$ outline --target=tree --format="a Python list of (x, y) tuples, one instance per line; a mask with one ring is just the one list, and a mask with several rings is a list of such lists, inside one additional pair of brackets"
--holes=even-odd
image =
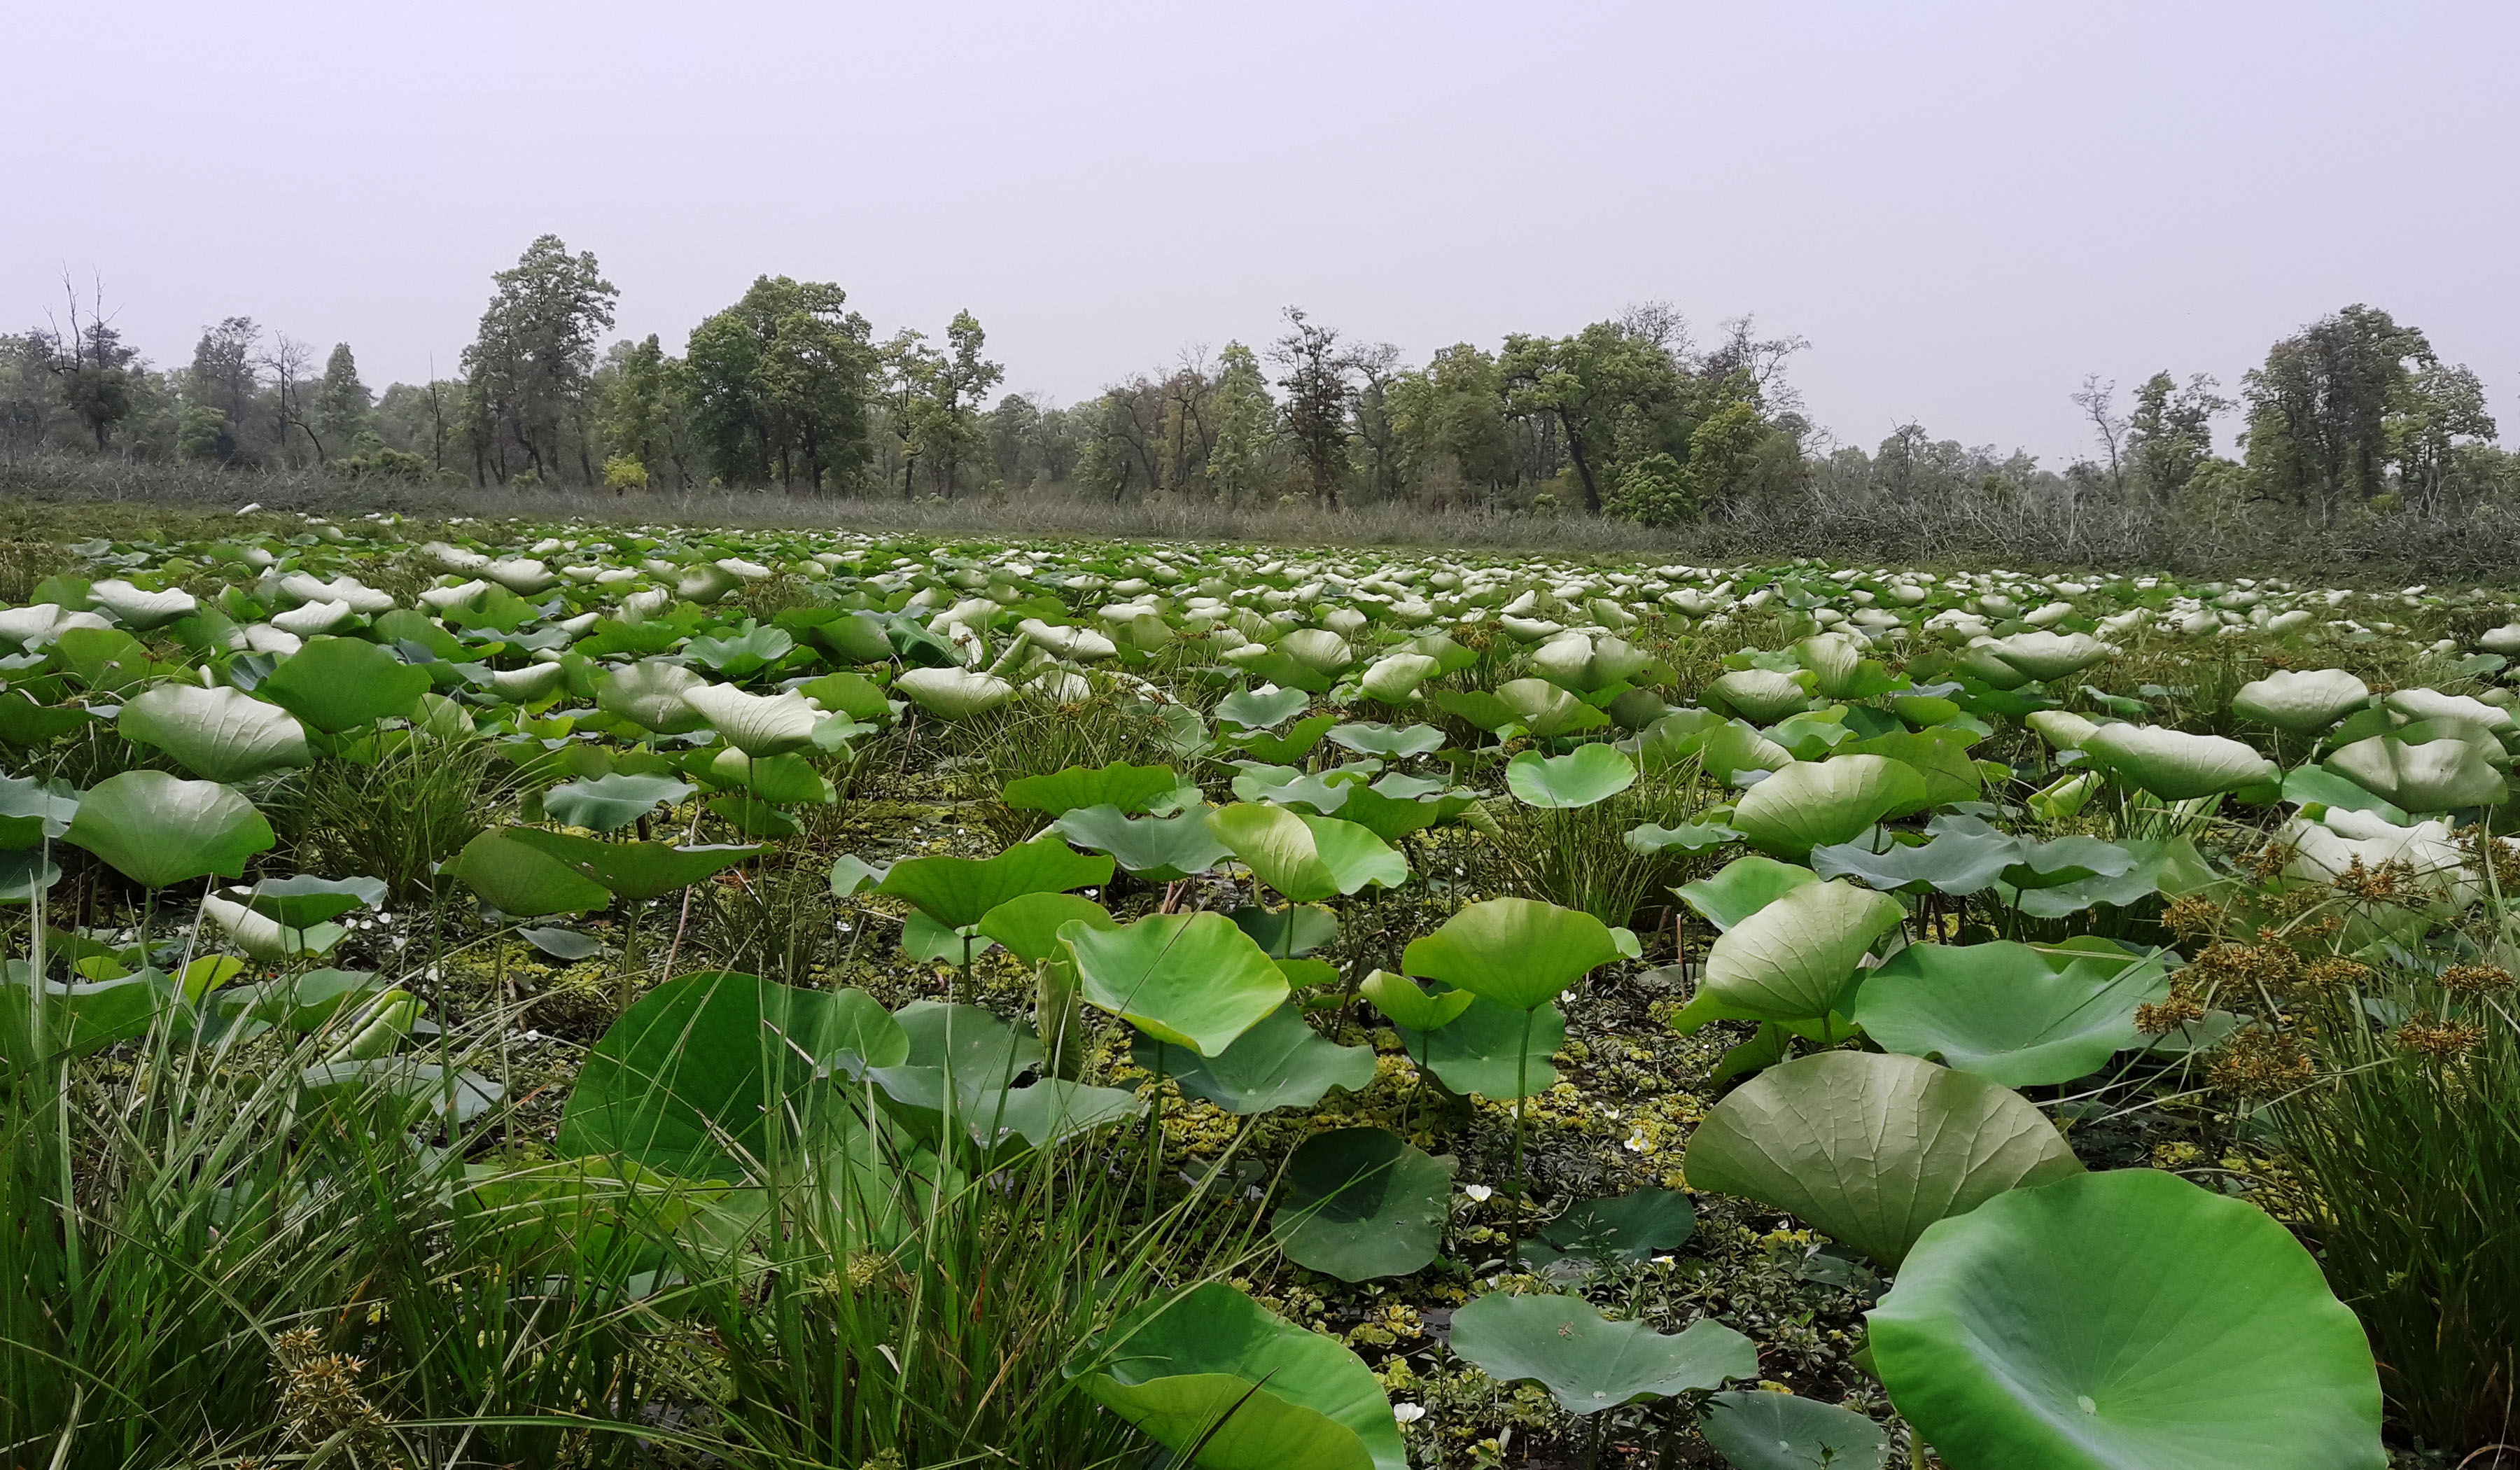
[(1246, 495), (1256, 501), (1266, 476), (1266, 458), (1276, 412), (1257, 358), (1248, 346), (1230, 340), (1220, 355), (1213, 395), (1216, 430), (1208, 458), (1209, 479), (1231, 508), (1238, 508)]
[(69, 326), (66, 334), (57, 327), (39, 334), (46, 366), (59, 381), (64, 404), (91, 433), (98, 451), (106, 450), (112, 430), (132, 413), (132, 375), (138, 352), (124, 343), (104, 309), (101, 286), (95, 291), (91, 307), (83, 313), (80, 298), (66, 277), (63, 285), (68, 300)]
[(598, 425), (607, 446), (635, 460), (646, 470), (656, 459), (656, 442), (663, 427), (666, 411), (666, 359), (657, 334), (652, 334), (641, 342), (615, 342), (594, 377)]
[(370, 432), (374, 396), (360, 379), (351, 349), (347, 343), (337, 343), (330, 353), (323, 375), (312, 393), (312, 419), (320, 433), (338, 449), (347, 453), (360, 435)]
[(2213, 418), (2234, 406), (2217, 392), (2218, 384), (2209, 375), (2194, 374), (2182, 388), (2166, 370), (2151, 376), (2138, 391), (2135, 408), (2128, 421), (2127, 457), (2129, 471), (2138, 488), (2165, 505), (2185, 498), (2200, 470), (2213, 456)]
[[(527, 247), (517, 266), (494, 275), (494, 294), (480, 320), (475, 341), (464, 351), (464, 366), (483, 431), (476, 447), (503, 483), (509, 476), (508, 450), (519, 453), (538, 480), (558, 475), (564, 431), (582, 406), (593, 372), (597, 339), (613, 325), (617, 290), (604, 278), (592, 252), (571, 255), (558, 236), (544, 235)], [(588, 480), (593, 478), (591, 463), (580, 465)]]
[(1400, 463), (1389, 394), (1401, 370), (1399, 348), (1386, 342), (1359, 346), (1348, 358), (1360, 381), (1354, 400), (1355, 438), (1369, 500), (1382, 500), (1393, 494)]
[(1271, 357), (1284, 372), (1276, 383), (1286, 395), (1282, 408), (1286, 427), (1307, 473), (1315, 502), (1335, 510), (1347, 466), (1352, 363), (1340, 347), (1337, 330), (1313, 324), (1302, 309), (1288, 306), (1283, 314), (1289, 330), (1272, 345)]
[(928, 346), (922, 333), (903, 328), (877, 350), (884, 417), (900, 459), (902, 499), (911, 500), (916, 464), (934, 438), (925, 422), (935, 400), (933, 379), (944, 371), (944, 356)]
[(1669, 348), (1667, 331), (1658, 318), (1645, 324), (1654, 330), (1634, 332), (1617, 322), (1594, 323), (1575, 335), (1563, 338), (1508, 334), (1498, 366), (1511, 413), (1548, 416), (1562, 429), (1565, 448), (1582, 483), (1588, 510), (1598, 513), (1603, 509), (1598, 470), (1613, 462), (1623, 423), (1649, 423), (1668, 414), (1680, 395), (1681, 371)]
[(233, 316), (202, 330), (189, 370), (186, 396), (196, 404), (211, 407), (223, 418), (224, 429), (207, 441), (218, 459), (226, 462), (250, 443), (248, 423), (261, 387), (258, 363), (261, 329), (248, 317)]
[(863, 316), (845, 309), (846, 293), (836, 285), (764, 276), (757, 279), (740, 301), (693, 330), (686, 357), (694, 393), (695, 423), (717, 474), (730, 483), (765, 483), (774, 472), (782, 485), (792, 485), (800, 469), (818, 494), (830, 475), (853, 475), (870, 458), (867, 401), (874, 363), (870, 327)]
[(984, 359), (985, 334), (969, 311), (958, 311), (946, 329), (947, 347), (925, 379), (931, 398), (930, 410), (921, 423), (929, 439), (927, 454), (932, 470), (940, 477), (947, 500), (953, 499), (957, 491), (960, 465), (976, 455), (984, 441), (979, 426), (979, 410), (989, 391), (1004, 379), (1003, 366)]
[(2399, 468), (2399, 484), (2409, 508), (2430, 514), (2453, 509), (2450, 493), (2464, 448), (2490, 444), (2498, 431), (2477, 375), (2463, 365), (2425, 364), (2404, 381), (2388, 422), (2391, 451)]
[(294, 465), (290, 431), (293, 428), (304, 435), (314, 450), (318, 466), (326, 462), (326, 448), (308, 414), (308, 385), (306, 381), (312, 359), (307, 345), (280, 333), (274, 332), (269, 349), (259, 361), (272, 379), (275, 415), (279, 431), (279, 447), (285, 464)]
[(2087, 374), (2081, 387), (2070, 397), (2093, 427), (2095, 436), (2103, 447), (2112, 492), (2122, 496), (2125, 486), (2125, 473), (2121, 448), (2129, 428), (2129, 420), (2116, 413), (2114, 406), (2115, 381), (2102, 382), (2095, 374)]
[(2386, 312), (2357, 303), (2308, 326), (2272, 346), (2265, 365), (2250, 372), (2242, 388), (2249, 407), (2246, 465), (2260, 494), (2321, 510), (2322, 518), (2331, 522), (2345, 497), (2366, 501), (2383, 492), (2390, 454), (2388, 415), (2405, 397), (2411, 362), (2428, 368), (2438, 361), (2421, 332), (2398, 325)]
[(1478, 486), (1491, 501), (1515, 474), (1514, 447), (1496, 359), (1470, 343), (1459, 343), (1436, 352), (1422, 371), (1398, 376), (1388, 392), (1394, 436), (1401, 463), (1400, 475), (1414, 497), (1423, 489)]

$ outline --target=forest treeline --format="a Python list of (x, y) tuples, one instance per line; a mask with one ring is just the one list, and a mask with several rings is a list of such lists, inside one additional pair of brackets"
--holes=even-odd
[[(1358, 340), (1293, 307), (1272, 340), (1191, 352), (1071, 406), (1011, 391), (972, 314), (960, 312), (934, 336), (907, 327), (881, 335), (836, 285), (765, 275), (670, 351), (659, 336), (611, 340), (617, 293), (594, 256), (545, 235), (501, 273), (455, 377), (371, 390), (347, 342), (324, 352), (244, 316), (205, 326), (188, 365), (159, 368), (139, 357), (102, 296), (65, 284), (65, 315), (0, 340), (0, 453), (56, 452), (479, 487), (759, 488), (907, 499), (1060, 495), (1114, 504), (1156, 500), (1256, 510), (1288, 505), (1590, 513), (1657, 526), (1778, 513), (1805, 500), (1834, 508), (1965, 501), (2067, 516), (2287, 505), (2325, 524), (2356, 509), (2445, 517), (2520, 498), (2520, 454), (2503, 451), (2476, 374), (2441, 360), (2422, 332), (2365, 304), (2346, 307), (2281, 338), (2229, 393), (2210, 376), (2158, 373), (2127, 393), (2094, 376), (2070, 395), (2092, 427), (2092, 453), (2060, 469), (1904, 424), (1871, 449), (1841, 443), (1810, 422), (1785, 373), (1803, 338), (1759, 335), (1751, 319), (1729, 322), (1702, 343), (1670, 306), (1647, 303), (1563, 335), (1511, 334), (1493, 349), (1463, 341), (1412, 366), (1392, 345)], [(2228, 454), (2215, 443), (2216, 419), (2239, 409), (2243, 426)]]

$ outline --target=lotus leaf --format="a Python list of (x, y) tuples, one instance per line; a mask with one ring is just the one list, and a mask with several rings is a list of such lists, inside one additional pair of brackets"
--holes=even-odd
[(63, 839), (90, 852), (137, 883), (154, 888), (206, 876), (241, 877), (248, 859), (274, 846), (277, 839), (266, 820), (241, 793), (213, 781), (184, 780), (155, 771), (129, 771), (111, 777), (85, 792)]
[(612, 893), (566, 862), (518, 837), (524, 828), (487, 830), (472, 838), (444, 869), (445, 872), (470, 886), (491, 908), (518, 917), (537, 917), (603, 908), (611, 903)]
[(208, 689), (169, 683), (147, 690), (124, 704), (117, 729), (127, 738), (164, 750), (189, 771), (206, 780), (227, 782), (245, 781), (274, 771), (312, 764), (304, 728), (286, 711), (232, 689)]
[(1124, 869), (1150, 882), (1171, 882), (1209, 870), (1232, 850), (1216, 836), (1204, 811), (1192, 810), (1172, 817), (1129, 819), (1118, 806), (1095, 806), (1069, 811), (1053, 823), (1050, 829), (1081, 848), (1107, 854)]
[(1610, 1321), (1580, 1296), (1490, 1292), (1453, 1314), (1451, 1348), (1494, 1379), (1541, 1383), (1569, 1413), (1590, 1414), (1639, 1402), (1720, 1388), (1726, 1381), (1758, 1375), (1757, 1350), (1746, 1336), (1713, 1319), (1701, 1319), (1678, 1334), (1662, 1334), (1642, 1320)]
[(1509, 790), (1526, 805), (1546, 809), (1579, 808), (1598, 804), (1635, 784), (1639, 770), (1629, 758), (1607, 744), (1588, 743), (1565, 755), (1547, 758), (1536, 751), (1524, 751), (1508, 761), (1506, 777)]
[(1350, 723), (1333, 726), (1327, 735), (1332, 742), (1357, 753), (1396, 759), (1428, 754), (1442, 747), (1446, 738), (1441, 731), (1430, 725), (1413, 725), (1404, 727), (1368, 723)]
[(1411, 975), (1436, 979), (1512, 1009), (1528, 1011), (1548, 1002), (1598, 966), (1639, 953), (1635, 935), (1606, 925), (1589, 913), (1528, 899), (1500, 898), (1467, 905), (1433, 933), (1411, 942), (1404, 953), (1403, 967)]
[(1158, 1442), (1208, 1470), (1407, 1470), (1409, 1461), (1388, 1401), (1372, 1371), (1340, 1343), (1277, 1317), (1247, 1295), (1221, 1282), (1209, 1282), (1125, 1321), (1095, 1343), (1085, 1362), (1068, 1370), (1098, 1402)]
[(2256, 1207), (2153, 1170), (2132, 1169), (2081, 1176), (2002, 1194), (1926, 1230), (1907, 1257), (1894, 1289), (1869, 1315), (1872, 1359), (1897, 1407), (1955, 1468), (2036, 1465), (2063, 1470), (2383, 1470), (2380, 1387), (2363, 1330), (2288, 1229)]
[(2138, 1005), (2165, 998), (2169, 983), (2159, 960), (2048, 955), (2025, 944), (1995, 942), (1964, 946), (1910, 945), (1873, 972), (1856, 1000), (1853, 1017), (1887, 1050), (1939, 1059), (1954, 1068), (2012, 1087), (2067, 1083), (2102, 1068), (2115, 1052), (2144, 1045), (2134, 1021)]
[(2370, 698), (2370, 690), (2362, 680), (2343, 670), (2277, 671), (2241, 687), (2230, 703), (2233, 713), (2273, 726), (2288, 733), (2305, 735), (2322, 731)]
[(1025, 893), (1058, 892), (1108, 883), (1114, 868), (1111, 859), (1075, 853), (1057, 833), (1049, 833), (981, 861), (940, 855), (909, 859), (893, 864), (876, 892), (907, 900), (941, 924), (956, 929), (975, 924), (1000, 904)]
[(1295, 903), (1311, 903), (1374, 885), (1396, 887), (1406, 882), (1409, 874), (1405, 859), (1369, 830), (1354, 824), (1268, 805), (1238, 803), (1215, 812), (1209, 819), (1217, 837), (1267, 885)]
[(1726, 824), (1688, 824), (1675, 829), (1652, 824), (1644, 824), (1629, 830), (1623, 837), (1623, 845), (1642, 856), (1676, 850), (1693, 853), (1719, 847), (1727, 843), (1741, 840), (1741, 834)]
[(306, 874), (260, 881), (250, 892), (248, 903), (254, 912), (290, 928), (304, 928), (338, 916), (358, 907), (382, 908), (387, 888), (382, 879), (363, 876), (333, 880)]
[(427, 669), (406, 664), (374, 644), (343, 638), (315, 638), (278, 664), (273, 673), (256, 687), (256, 693), (283, 706), (314, 729), (338, 735), (366, 727), (384, 717), (407, 715), (431, 683)]
[(1579, 1201), (1542, 1229), (1539, 1243), (1525, 1243), (1521, 1253), (1526, 1261), (1538, 1267), (1562, 1259), (1634, 1266), (1680, 1249), (1694, 1233), (1695, 1214), (1688, 1195), (1682, 1191), (1648, 1188), (1616, 1197)]
[(2158, 727), (2124, 724), (2101, 727), (2084, 741), (2084, 752), (2096, 764), (2157, 797), (2177, 801), (2250, 788), (2274, 786), (2280, 779), (2276, 766), (2243, 742), (2220, 736), (2198, 735)]
[(1498, 686), (1495, 696), (1515, 713), (1518, 723), (1534, 737), (1551, 738), (1605, 726), (1610, 722), (1602, 712), (1543, 679), (1517, 679)]
[(2505, 802), (2508, 792), (2506, 781), (2477, 747), (2463, 740), (2440, 740), (2411, 745), (2393, 735), (2376, 735), (2349, 743), (2326, 758), (2326, 769), (2408, 813), (2443, 812)]
[(1336, 913), (1319, 905), (1290, 905), (1279, 910), (1247, 905), (1234, 910), (1229, 917), (1269, 955), (1282, 960), (1310, 955), (1335, 938), (1339, 929)]
[(982, 672), (957, 668), (919, 668), (905, 672), (892, 683), (894, 690), (928, 712), (948, 721), (970, 718), (1001, 706), (1012, 698), (1015, 690), (1007, 681)]
[(1771, 725), (1810, 706), (1810, 673), (1798, 677), (1772, 670), (1754, 668), (1732, 671), (1717, 678), (1707, 688), (1707, 695), (1756, 725)]
[(1270, 1233), (1290, 1262), (1350, 1281), (1410, 1274), (1435, 1260), (1450, 1202), (1451, 1162), (1428, 1156), (1389, 1130), (1354, 1127), (1314, 1135), (1295, 1149), (1285, 1165), (1282, 1191)]
[(1205, 1099), (1233, 1114), (1245, 1115), (1284, 1108), (1314, 1106), (1331, 1088), (1361, 1091), (1376, 1075), (1372, 1047), (1337, 1046), (1321, 1035), (1292, 1006), (1281, 1006), (1233, 1042), (1222, 1053), (1212, 1057), (1169, 1052), (1158, 1058), (1153, 1044), (1142, 1036), (1132, 1047), (1138, 1065), (1152, 1073), (1159, 1063), (1186, 1093)]
[(1421, 1033), (1438, 1030), (1454, 1021), (1477, 999), (1471, 991), (1452, 990), (1431, 997), (1409, 978), (1376, 968), (1360, 986), (1361, 993), (1398, 1026)]
[(1812, 869), (1754, 854), (1736, 859), (1713, 876), (1671, 890), (1722, 931), (1727, 931), (1794, 889), (1819, 881), (1819, 875)]
[(1762, 1020), (1798, 1021), (1824, 1017), (1844, 1009), (1860, 979), (1859, 964), (1875, 940), (1899, 924), (1905, 913), (1894, 899), (1836, 880), (1796, 886), (1733, 925), (1717, 940), (1707, 955), (1703, 991), (1733, 1014)]
[(1114, 930), (1102, 931), (1080, 921), (1062, 925), (1058, 936), (1074, 957), (1082, 1000), (1122, 1018), (1160, 1041), (1214, 1059), (1286, 1000), (1289, 990), (1283, 974), (1253, 942), (1222, 914), (1154, 914)]
[(1144, 813), (1183, 784), (1170, 766), (1139, 767), (1116, 761), (1102, 768), (1071, 767), (1050, 775), (1024, 778), (1006, 783), (1000, 798), (1010, 808), (1042, 812), (1056, 818), (1083, 808), (1113, 806), (1129, 816)]
[[(763, 847), (739, 845), (679, 846), (659, 841), (607, 841), (529, 827), (508, 828), (504, 838), (542, 853), (617, 897), (634, 902), (652, 900), (686, 887), (762, 853)], [(494, 902), (494, 906), (512, 913), (520, 912)]]
[(1923, 892), (1928, 888), (1956, 896), (1976, 893), (1994, 885), (2010, 869), (2024, 861), (2026, 844), (1975, 818), (1947, 815), (1933, 821), (1930, 840), (1920, 845), (1892, 844), (1876, 852), (1862, 841), (1815, 848), (1810, 855), (1813, 870), (1825, 877), (1851, 877), (1882, 891)]
[(1257, 690), (1243, 690), (1228, 695), (1218, 703), (1215, 713), (1219, 721), (1244, 731), (1270, 731), (1308, 709), (1311, 695), (1300, 690), (1265, 688)]
[(596, 681), (596, 700), (599, 708), (659, 735), (689, 733), (710, 723), (708, 717), (690, 703), (684, 695), (707, 683), (684, 666), (650, 659), (599, 677)]
[(820, 715), (802, 695), (791, 690), (769, 696), (752, 694), (729, 686), (703, 683), (698, 683), (679, 691), (683, 702), (705, 719), (729, 745), (754, 759), (809, 748)]
[(1283, 764), (1303, 759), (1338, 722), (1335, 714), (1322, 714), (1299, 719), (1282, 735), (1263, 731), (1229, 732), (1226, 738), (1232, 747), (1267, 763)]
[(1445, 1087), (1460, 1094), (1475, 1093), (1499, 1102), (1545, 1093), (1558, 1079), (1552, 1057), (1565, 1040), (1564, 1016), (1552, 1002), (1531, 1011), (1519, 1010), (1480, 997), (1472, 1002), (1451, 1024), (1429, 1033), (1403, 1026), (1398, 1028), (1403, 1043)]
[(632, 824), (661, 805), (669, 806), (687, 799), (697, 788), (664, 776), (612, 773), (591, 780), (573, 781), (545, 792), (541, 801), (546, 814), (563, 824), (608, 833)]
[(1360, 688), (1366, 695), (1381, 703), (1397, 705), (1413, 699), (1419, 685), (1441, 671), (1437, 660), (1419, 653), (1400, 651), (1384, 655), (1369, 667), (1359, 681)]
[(1762, 780), (1744, 794), (1729, 823), (1753, 845), (1778, 856), (1800, 856), (1819, 846), (1847, 842), (1901, 807), (1921, 802), (1926, 794), (1924, 779), (1906, 764), (1878, 755), (1849, 755), (1822, 762), (1795, 762)]
[(1074, 894), (1046, 892), (1019, 895), (990, 910), (977, 925), (979, 933), (1001, 944), (1028, 965), (1065, 956), (1057, 934), (1065, 923), (1076, 920), (1096, 929), (1117, 929), (1118, 923), (1101, 904)]
[(1736, 1391), (1712, 1395), (1699, 1431), (1735, 1470), (1889, 1470), (1894, 1448), (1878, 1426), (1864, 1413), (1788, 1393)]
[(1734, 1194), (1790, 1212), (1823, 1232), (1894, 1269), (1933, 1222), (1967, 1212), (2005, 1190), (2076, 1175), (2083, 1167), (2047, 1118), (2019, 1094), (1993, 1083), (1909, 1056), (1833, 1049), (1773, 1067), (1731, 1092), (1709, 1112), (1689, 1140), (1683, 1167), (1692, 1187)]
[(1985, 646), (1986, 650), (2029, 678), (2049, 684), (2068, 677), (2112, 656), (2109, 646), (2086, 633), (2059, 634), (2045, 629), (2001, 638)]

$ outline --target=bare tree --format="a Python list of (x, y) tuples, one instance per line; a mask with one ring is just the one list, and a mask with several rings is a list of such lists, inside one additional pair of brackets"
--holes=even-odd
[(2070, 396), (2091, 423), (2105, 451), (2112, 494), (2123, 496), (2124, 488), (2122, 446), (2129, 422), (2114, 411), (2114, 379), (2103, 383), (2095, 374), (2088, 374), (2080, 389)]
[(262, 367), (271, 374), (276, 394), (276, 408), (284, 462), (291, 462), (288, 433), (292, 427), (302, 432), (314, 449), (318, 466), (326, 464), (326, 450), (305, 410), (304, 385), (313, 357), (308, 345), (274, 331), (271, 345), (262, 359)]

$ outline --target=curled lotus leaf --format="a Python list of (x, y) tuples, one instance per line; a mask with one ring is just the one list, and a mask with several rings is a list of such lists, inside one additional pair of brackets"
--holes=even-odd
[(2278, 670), (2242, 686), (2230, 703), (2234, 714), (2273, 726), (2289, 734), (2305, 735), (2324, 730), (2370, 698), (2369, 687), (2358, 677), (2340, 669), (2307, 671)]
[(1925, 779), (1906, 764), (1880, 755), (1840, 756), (1821, 762), (1796, 762), (1772, 774), (1745, 792), (1729, 823), (1754, 846), (1778, 856), (1798, 857), (1817, 847), (1847, 842), (1894, 812), (1925, 799)]
[(2101, 727), (2085, 739), (2082, 749), (2096, 764), (2115, 773), (2128, 782), (2166, 800), (2185, 800), (2221, 793), (2277, 785), (2280, 774), (2275, 764), (2242, 741), (2151, 726), (2120, 724)]
[(1704, 991), (1729, 1013), (1744, 1018), (1782, 1021), (1816, 1020), (1843, 1010), (1860, 978), (1860, 963), (1874, 942), (1899, 924), (1905, 913), (1896, 900), (1837, 879), (1797, 886), (1739, 921), (1716, 941), (1706, 959)]

